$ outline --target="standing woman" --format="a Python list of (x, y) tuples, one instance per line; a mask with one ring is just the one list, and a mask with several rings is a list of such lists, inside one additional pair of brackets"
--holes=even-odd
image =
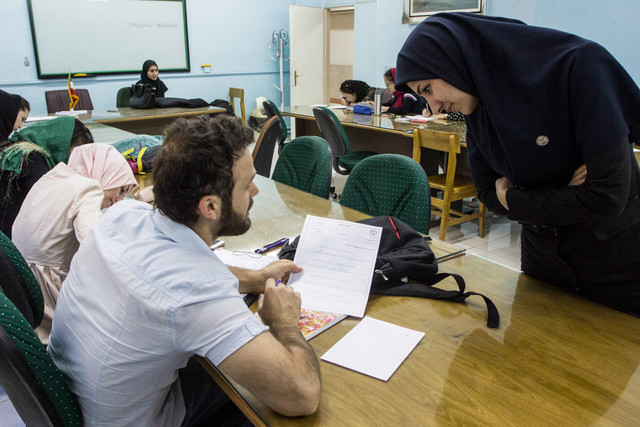
[(401, 89), (409, 87), (425, 98), (434, 111), (462, 112), (466, 119), (469, 162), (479, 198), (489, 209), (522, 223), (521, 266), (524, 273), (635, 315), (640, 315), (640, 171), (631, 146), (640, 139), (640, 90), (625, 70), (602, 46), (574, 35), (550, 29), (530, 26), (515, 20), (462, 13), (445, 13), (430, 17), (417, 26), (406, 41), (398, 56), (397, 86)]
[(43, 343), (47, 344), (57, 298), (63, 282), (69, 271), (71, 259), (94, 223), (101, 217), (101, 209), (107, 208), (119, 201), (138, 186), (130, 167), (125, 159), (112, 145), (95, 143), (75, 148), (69, 158), (68, 164), (60, 163), (36, 182), (28, 194), (13, 225), (13, 241), (29, 265), (42, 289), (45, 305), (44, 319), (36, 331)]
[(164, 98), (165, 94), (168, 90), (167, 86), (158, 78), (159, 72), (158, 67), (155, 61), (151, 60), (146, 60), (143, 65), (141, 73), (141, 78), (136, 84), (143, 83), (155, 88), (156, 92), (155, 97), (158, 98)]
[(4, 145), (13, 131), (21, 128), (28, 117), (30, 112), (30, 105), (25, 99), (18, 95), (8, 93), (0, 89), (0, 146)]
[(87, 127), (77, 119), (69, 116), (64, 116), (45, 121), (35, 123), (11, 134), (9, 144), (0, 149), (0, 230), (11, 239), (12, 235), (12, 225), (32, 185), (58, 163), (67, 161), (72, 149), (77, 146), (93, 142), (93, 138)]
[(411, 92), (401, 92), (395, 88), (395, 82), (396, 68), (391, 68), (386, 71), (383, 77), (388, 91), (392, 93), (393, 97), (390, 103), (381, 107), (382, 111), (391, 114), (403, 115), (410, 114), (422, 114), (423, 107), (426, 103), (422, 101), (424, 99)]

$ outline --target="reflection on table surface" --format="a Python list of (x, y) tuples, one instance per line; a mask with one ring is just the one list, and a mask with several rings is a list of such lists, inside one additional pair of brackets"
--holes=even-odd
[[(464, 121), (451, 121), (439, 119), (423, 123), (413, 123), (395, 120), (395, 116), (377, 115), (368, 115), (354, 114), (350, 109), (336, 108), (330, 108), (344, 126), (350, 126), (371, 128), (404, 135), (408, 137), (413, 137), (413, 128), (418, 127), (449, 132), (455, 132), (460, 134), (462, 143), (466, 140), (466, 126)], [(285, 107), (282, 111), (283, 115), (297, 118), (314, 120), (313, 110), (314, 106), (293, 106)]]
[(173, 107), (169, 108), (136, 109), (127, 107), (110, 110), (90, 110), (85, 114), (75, 116), (82, 121), (93, 121), (107, 124), (113, 122), (129, 121), (138, 120), (160, 119), (170, 117), (178, 117), (205, 114), (211, 114), (225, 112), (224, 108), (209, 106), (206, 107), (192, 108)]

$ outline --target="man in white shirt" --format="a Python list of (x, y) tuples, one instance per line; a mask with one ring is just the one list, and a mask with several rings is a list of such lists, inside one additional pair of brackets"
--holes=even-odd
[[(210, 422), (227, 398), (191, 357), (196, 355), (204, 356), (274, 410), (289, 416), (307, 415), (316, 411), (320, 395), (319, 367), (316, 355), (299, 332), (300, 296), (287, 286), (275, 286), (274, 280), (300, 268), (287, 261), (278, 261), (257, 272), (230, 270), (208, 249), (218, 236), (242, 234), (250, 228), (249, 210), (258, 191), (253, 181), (255, 171), (248, 146), (253, 134), (235, 118), (224, 116), (213, 118), (202, 116), (190, 120), (179, 119), (167, 128), (162, 152), (154, 163), (154, 193), (157, 209), (138, 201), (125, 201), (113, 206), (91, 230), (73, 260), (59, 297), (48, 351), (66, 377), (81, 406), (85, 425), (146, 425), (161, 426), (194, 425)], [(259, 310), (268, 330), (247, 308), (240, 293), (264, 293)]]

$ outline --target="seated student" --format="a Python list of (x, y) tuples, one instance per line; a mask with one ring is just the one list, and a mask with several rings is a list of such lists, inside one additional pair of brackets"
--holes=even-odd
[(385, 72), (384, 77), (385, 84), (389, 92), (393, 93), (393, 98), (389, 103), (382, 105), (381, 110), (388, 114), (404, 115), (411, 114), (421, 114), (426, 101), (423, 101), (423, 98), (414, 93), (402, 92), (395, 89), (395, 68), (391, 68)]
[[(178, 119), (167, 127), (163, 150), (154, 163), (154, 189), (156, 209), (137, 201), (125, 201), (110, 209), (93, 228), (77, 252), (59, 298), (48, 351), (77, 397), (87, 425), (151, 425), (155, 426), (222, 425), (215, 412), (229, 400), (193, 358), (196, 354), (206, 358), (274, 410), (289, 416), (307, 415), (315, 412), (320, 396), (319, 365), (314, 351), (299, 331), (300, 297), (291, 287), (275, 286), (274, 280), (291, 271), (302, 271), (290, 261), (279, 260), (259, 271), (229, 270), (209, 248), (218, 236), (244, 234), (252, 224), (248, 213), (259, 190), (253, 182), (255, 171), (251, 154), (247, 148), (253, 139), (253, 132), (234, 117), (220, 115), (213, 118), (201, 116), (191, 119)], [(269, 330), (253, 315), (244, 302), (240, 293), (265, 293), (259, 305), (259, 313)]]
[(101, 216), (100, 210), (108, 207), (120, 200), (135, 188), (137, 184), (130, 167), (122, 155), (112, 145), (95, 143), (75, 148), (69, 158), (68, 164), (60, 163), (36, 182), (27, 195), (13, 226), (13, 241), (29, 265), (42, 289), (45, 305), (44, 319), (37, 330), (38, 335), (43, 343), (47, 343), (53, 314), (60, 289), (69, 269), (72, 258), (92, 226)]
[(376, 88), (370, 86), (365, 82), (357, 80), (345, 80), (340, 87), (342, 105), (353, 105), (360, 102), (373, 102), (374, 100)]
[(18, 95), (8, 93), (0, 89), (0, 147), (8, 140), (10, 134), (14, 131), (20, 129), (28, 117), (30, 112), (30, 105), (25, 99)]
[(65, 116), (46, 121), (34, 123), (26, 128), (13, 133), (10, 138), (10, 142), (0, 149), (0, 221), (1, 231), (10, 238), (12, 237), (12, 225), (32, 185), (58, 163), (67, 161), (70, 153), (75, 147), (89, 143), (93, 143), (93, 138), (87, 127), (80, 121), (72, 117)]
[(151, 60), (146, 60), (143, 64), (142, 70), (140, 76), (142, 77), (135, 84), (146, 84), (156, 89), (155, 98), (163, 98), (168, 90), (167, 86), (158, 78), (159, 72), (158, 67), (155, 61)]

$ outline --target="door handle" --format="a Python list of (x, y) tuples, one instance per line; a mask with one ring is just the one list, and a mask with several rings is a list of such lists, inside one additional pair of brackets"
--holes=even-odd
[(297, 78), (302, 76), (302, 74), (298, 74), (296, 69), (295, 71), (294, 69), (294, 86), (297, 86)]

